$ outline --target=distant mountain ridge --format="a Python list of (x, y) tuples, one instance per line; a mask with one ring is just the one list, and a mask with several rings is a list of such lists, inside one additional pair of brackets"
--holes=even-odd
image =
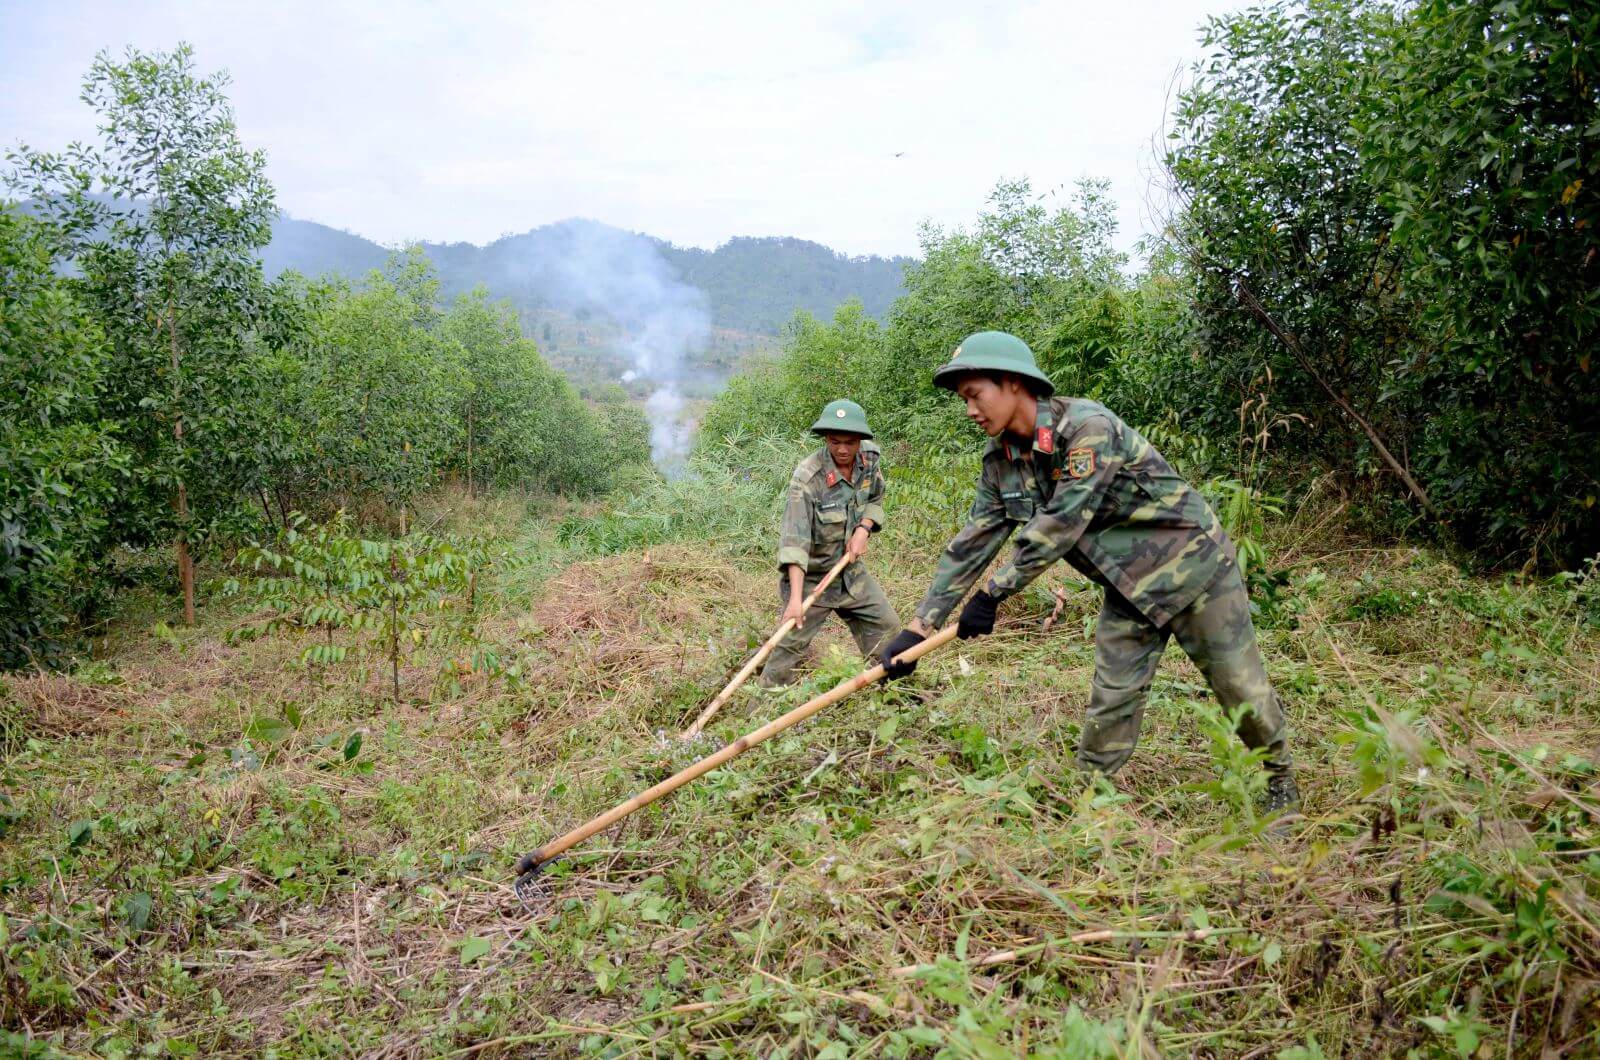
[[(575, 218), (505, 237), (483, 246), (467, 243), (422, 243), (422, 247), (437, 266), (445, 295), (453, 295), (483, 283), (495, 298), (506, 298), (530, 317), (549, 306), (548, 293), (541, 289), (542, 263), (563, 252), (576, 230), (599, 228), (652, 246), (681, 281), (704, 292), (716, 327), (775, 336), (798, 308), (827, 319), (838, 305), (852, 298), (860, 299), (868, 313), (880, 319), (903, 290), (903, 273), (914, 258), (849, 257), (815, 242), (789, 237), (735, 237), (714, 250), (678, 247), (666, 241)], [(273, 240), (261, 255), (268, 276), (290, 269), (314, 276), (332, 271), (356, 278), (383, 265), (391, 250), (371, 240), (312, 221), (284, 216), (274, 226)]]

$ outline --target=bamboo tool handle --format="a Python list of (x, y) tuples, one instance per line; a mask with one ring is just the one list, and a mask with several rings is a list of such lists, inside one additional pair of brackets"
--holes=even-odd
[[(726, 762), (883, 677), (884, 667), (878, 664), (753, 731), (632, 798), (522, 858), (519, 864), (519, 872), (527, 873), (535, 870), (575, 845), (611, 826), (636, 811), (715, 769)], [(953, 624), (901, 653), (895, 662), (912, 662), (956, 638), (957, 627)]]
[[(785, 620), (752, 657), (718, 694), (691, 725), (680, 735), (685, 740), (694, 738), (763, 661), (770, 655), (777, 645), (795, 626), (794, 620)], [(847, 552), (823, 578), (812, 592), (801, 602), (802, 615), (814, 605), (823, 592), (854, 558)]]

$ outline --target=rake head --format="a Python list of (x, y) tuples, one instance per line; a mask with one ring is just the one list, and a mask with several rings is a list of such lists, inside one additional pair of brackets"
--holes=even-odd
[(556, 857), (540, 861), (537, 851), (520, 857), (517, 866), (518, 875), (513, 887), (513, 891), (525, 909), (532, 913), (536, 913), (549, 903), (552, 896), (548, 885), (539, 879), (546, 869), (560, 859)]

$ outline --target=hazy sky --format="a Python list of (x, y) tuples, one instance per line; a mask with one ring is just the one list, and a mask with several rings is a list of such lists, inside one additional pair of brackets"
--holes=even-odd
[(414, 3), (410, 2), (90, 3), (0, 0), (0, 146), (56, 147), (93, 134), (93, 117), (76, 96), (96, 50), (193, 44), (201, 70), (228, 69), (242, 138), (266, 151), (282, 209), (386, 242), (414, 239), (482, 241), (580, 215), (707, 248), (736, 235), (796, 235), (852, 253), (915, 253), (919, 223), (969, 224), (998, 178), (1029, 177), (1039, 191), (1062, 188), (1085, 176), (1109, 179), (1121, 207), (1124, 246), (1149, 226), (1149, 174), (1174, 78), (1199, 56), (1198, 30), (1206, 16), (1243, 6), (1242, 0), (1143, 0), (951, 3), (940, 0), (798, 3)]

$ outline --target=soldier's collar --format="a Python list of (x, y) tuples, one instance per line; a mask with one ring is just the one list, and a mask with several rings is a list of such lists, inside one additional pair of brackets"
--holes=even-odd
[[(821, 461), (818, 474), (823, 477), (828, 487), (836, 485), (842, 477), (834, 460), (825, 445), (820, 451)], [(852, 485), (861, 480), (865, 465), (865, 450), (860, 450), (852, 466), (852, 471), (849, 480)]]
[[(1053, 411), (1048, 400), (1043, 398), (1037, 398), (1037, 404), (1035, 428), (1032, 448), (1033, 452), (1048, 455), (1053, 454), (1055, 447), (1055, 432)], [(1008, 460), (1017, 460), (1017, 454), (1008, 439), (1003, 435), (990, 444), (998, 444)]]
[(1055, 435), (1053, 410), (1048, 399), (1038, 397), (1033, 450), (1048, 455), (1054, 453), (1055, 443)]

